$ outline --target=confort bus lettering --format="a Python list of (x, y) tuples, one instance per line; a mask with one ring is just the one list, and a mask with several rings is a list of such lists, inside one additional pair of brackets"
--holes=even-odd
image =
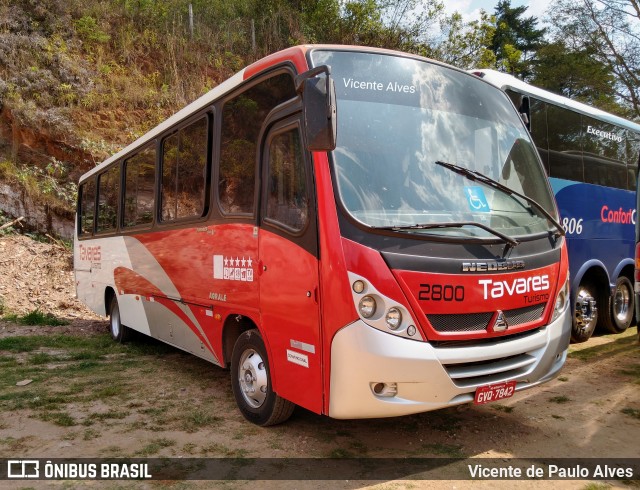
[[(570, 324), (566, 244), (556, 208), (536, 153), (516, 111), (503, 92), (468, 74), (423, 58), (369, 48), (302, 46), (276, 53), (247, 67), (85, 175), (80, 179), (74, 261), (78, 296), (96, 312), (109, 316), (112, 338), (123, 343), (134, 329), (228, 369), (237, 406), (246, 419), (263, 427), (286, 421), (296, 406), (339, 419), (398, 416), (470, 402), (495, 401), (554, 378), (565, 362)], [(498, 377), (509, 389), (493, 385)], [(415, 128), (432, 127), (429, 135)], [(470, 172), (483, 167), (486, 176)]]

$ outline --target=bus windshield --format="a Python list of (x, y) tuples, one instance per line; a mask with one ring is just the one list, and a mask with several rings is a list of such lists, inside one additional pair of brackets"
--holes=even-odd
[[(432, 234), (465, 237), (496, 238), (486, 227), (509, 236), (523, 236), (550, 231), (555, 228), (549, 219), (529, 202), (480, 181), (474, 181), (436, 162), (447, 162), (484, 175), (537, 202), (553, 217), (558, 219), (546, 178), (528, 133), (506, 95), (501, 91), (474, 77), (437, 64), (391, 55), (343, 51), (315, 50), (311, 54), (314, 65), (329, 64), (336, 86), (338, 110), (338, 146), (332, 155), (338, 195), (345, 209), (356, 220), (370, 227), (397, 228), (409, 233)], [(479, 222), (486, 226), (411, 226), (416, 225), (463, 223)]]

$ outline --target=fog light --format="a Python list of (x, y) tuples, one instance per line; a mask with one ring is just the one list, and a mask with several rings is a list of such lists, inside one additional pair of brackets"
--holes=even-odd
[(400, 326), (402, 322), (402, 315), (399, 309), (395, 307), (391, 307), (388, 311), (386, 315), (385, 320), (389, 329), (393, 330), (397, 330)]
[(375, 395), (381, 397), (393, 397), (397, 395), (397, 383), (393, 382), (389, 383), (378, 382), (376, 383), (371, 383), (371, 388), (374, 394)]
[(376, 302), (374, 298), (370, 296), (365, 296), (360, 300), (359, 305), (359, 311), (361, 315), (365, 318), (371, 318), (375, 314), (376, 308)]
[(364, 282), (360, 280), (356, 280), (353, 284), (352, 287), (354, 292), (358, 293), (356, 294), (360, 294), (364, 291), (365, 287), (365, 283)]
[(416, 333), (416, 328), (414, 325), (410, 325), (407, 329), (407, 335), (412, 336), (414, 336)]

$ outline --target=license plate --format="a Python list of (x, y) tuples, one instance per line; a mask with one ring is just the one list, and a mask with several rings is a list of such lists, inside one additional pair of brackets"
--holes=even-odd
[(492, 402), (510, 397), (514, 394), (516, 385), (516, 380), (490, 385), (480, 386), (475, 393), (474, 404), (482, 404)]

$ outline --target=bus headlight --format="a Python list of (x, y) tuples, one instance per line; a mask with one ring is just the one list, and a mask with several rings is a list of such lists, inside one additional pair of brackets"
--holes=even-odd
[(569, 299), (569, 290), (570, 286), (569, 277), (567, 279), (564, 285), (558, 294), (555, 302), (554, 309), (551, 321), (555, 321), (563, 311)]
[(375, 314), (377, 306), (375, 299), (371, 296), (364, 296), (359, 303), (359, 312), (362, 317), (367, 318), (371, 318)]
[(393, 307), (388, 310), (386, 315), (385, 320), (389, 329), (393, 330), (397, 330), (401, 326), (402, 322), (402, 314), (398, 308)]

